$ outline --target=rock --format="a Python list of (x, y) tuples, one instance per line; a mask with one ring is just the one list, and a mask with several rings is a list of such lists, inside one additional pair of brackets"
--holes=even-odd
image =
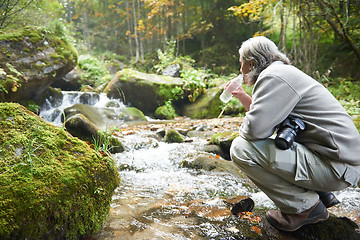
[(184, 167), (196, 169), (200, 169), (208, 171), (227, 172), (228, 172), (240, 178), (244, 178), (245, 176), (240, 170), (232, 161), (228, 161), (216, 156), (204, 154), (201, 154), (201, 155), (191, 160), (189, 160), (183, 161), (181, 165)]
[(134, 107), (127, 107), (129, 108), (122, 109), (120, 114), (119, 117), (120, 120), (123, 120), (127, 122), (135, 121), (138, 122), (147, 122), (146, 116), (144, 115), (142, 111)]
[(65, 41), (63, 37), (54, 35), (53, 33), (33, 27), (26, 27), (26, 28), (2, 34), (0, 38), (0, 69), (3, 69), (4, 74), (0, 78), (1, 91), (0, 92), (0, 101), (17, 102), (21, 100), (32, 100), (36, 102), (43, 92), (54, 82), (62, 78), (76, 66), (77, 62), (77, 53), (75, 49), (72, 45)]
[(187, 116), (191, 118), (199, 119), (214, 118), (218, 117), (222, 109), (220, 107), (222, 103), (221, 102), (219, 98), (221, 91), (219, 88), (213, 88), (211, 89), (207, 89), (205, 93), (199, 97), (198, 97), (194, 103), (182, 105), (180, 111), (182, 116)]
[(78, 91), (81, 87), (80, 80), (81, 82), (81, 74), (80, 72), (81, 70), (77, 68), (75, 68), (64, 76), (63, 78), (57, 80), (53, 83), (50, 85), (55, 88), (59, 88), (64, 91)]
[(180, 77), (180, 71), (181, 67), (180, 64), (173, 64), (165, 68), (162, 74), (165, 76), (178, 77)]
[(151, 116), (158, 106), (164, 105), (169, 98), (166, 94), (176, 87), (182, 87), (183, 81), (179, 78), (174, 78), (167, 76), (161, 76), (154, 74), (147, 74), (129, 69), (123, 69), (117, 73), (107, 86), (104, 91), (109, 98), (117, 98), (122, 99), (123, 102), (139, 109), (148, 115), (149, 113)]
[(205, 145), (202, 150), (202, 151), (215, 154), (216, 155), (217, 155), (221, 156), (223, 153), (220, 147), (221, 146), (215, 145)]
[(49, 87), (48, 89), (44, 91), (42, 95), (39, 96), (38, 102), (42, 107), (45, 103), (47, 99), (48, 100), (51, 107), (55, 108), (59, 106), (60, 106), (63, 100), (63, 94), (60, 89), (56, 89), (52, 87)]
[(125, 149), (125, 148), (123, 144), (119, 138), (115, 137), (112, 136), (110, 139), (109, 144), (110, 144), (109, 148), (109, 152), (113, 154), (120, 153), (126, 150)]
[(209, 144), (214, 144), (220, 146), (222, 152), (221, 156), (226, 159), (228, 160), (232, 160), (230, 158), (230, 149), (232, 141), (239, 135), (238, 131), (225, 131), (213, 135), (210, 140)]
[(89, 145), (67, 133), (63, 128), (53, 126), (16, 103), (0, 103), (0, 150), (1, 154), (0, 169), (0, 239), (83, 239), (87, 238), (100, 229), (109, 212), (114, 190), (119, 185), (119, 175), (112, 158), (102, 156), (91, 149)]
[(166, 132), (165, 136), (164, 137), (164, 141), (168, 143), (179, 143), (184, 142), (184, 139), (182, 135), (177, 131), (173, 129), (168, 129)]
[(105, 125), (104, 117), (100, 109), (97, 108), (89, 105), (81, 104), (76, 104), (71, 107), (64, 109), (64, 111), (65, 119), (69, 119), (70, 117), (75, 115), (77, 114), (81, 114), (85, 116), (88, 120), (98, 128), (100, 129), (104, 127)]
[(164, 119), (171, 120), (177, 117), (179, 117), (178, 116), (173, 106), (172, 105), (164, 104), (166, 105), (161, 106), (156, 109), (154, 114), (155, 118), (160, 119)]
[(204, 131), (194, 130), (190, 130), (187, 134), (188, 137), (195, 138), (199, 138), (206, 139), (212, 137), (214, 134), (214, 132), (210, 131)]
[(99, 136), (98, 133), (99, 129), (88, 119), (82, 114), (78, 113), (68, 118), (65, 122), (65, 127), (69, 133), (78, 138), (84, 141), (93, 142), (97, 140)]

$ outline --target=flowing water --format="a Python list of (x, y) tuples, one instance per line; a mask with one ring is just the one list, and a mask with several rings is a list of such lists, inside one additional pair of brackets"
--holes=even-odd
[[(249, 196), (255, 201), (255, 208), (262, 209), (275, 208), (272, 202), (264, 193), (260, 191), (246, 179), (228, 173), (189, 169), (181, 166), (183, 161), (190, 160), (202, 154), (210, 154), (202, 152), (201, 148), (206, 144), (206, 140), (199, 138), (194, 138), (183, 143), (164, 143), (152, 130), (139, 130), (132, 134), (123, 136), (123, 140), (127, 150), (113, 155), (120, 172), (121, 182), (113, 197), (109, 219), (105, 222), (103, 227), (92, 239), (104, 240), (113, 239), (234, 239), (238, 231), (239, 221), (231, 213), (226, 199), (236, 196)], [(341, 202), (338, 206), (331, 208), (330, 212), (339, 216), (346, 216), (359, 225), (360, 219), (360, 188), (349, 188), (335, 193)], [(61, 125), (61, 113), (55, 118), (50, 116), (55, 112), (54, 108), (49, 105), (43, 107), (40, 115), (47, 120), (52, 119), (55, 124)], [(75, 99), (80, 99), (79, 95), (69, 91), (64, 96), (64, 102), (57, 107), (59, 111), (76, 103)], [(101, 96), (92, 104), (103, 107), (110, 99), (101, 100)], [(119, 108), (124, 107), (120, 103)]]
[[(116, 99), (109, 99), (105, 93), (86, 92), (68, 91), (62, 91), (63, 99), (46, 99), (44, 105), (40, 109), (40, 117), (47, 121), (52, 123), (57, 126), (61, 126), (62, 124), (63, 113), (64, 109), (71, 107), (76, 104), (84, 104), (93, 106), (99, 109), (105, 109), (113, 111), (115, 115), (120, 113), (121, 109), (125, 108), (125, 105), (120, 101)], [(113, 125), (117, 122), (108, 122)]]

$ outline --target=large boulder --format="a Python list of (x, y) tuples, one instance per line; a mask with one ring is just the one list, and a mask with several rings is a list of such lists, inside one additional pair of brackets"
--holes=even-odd
[(62, 78), (76, 66), (77, 62), (77, 53), (75, 49), (71, 44), (67, 42), (63, 36), (58, 36), (49, 31), (32, 27), (26, 27), (26, 28), (10, 32), (0, 35), (0, 101), (19, 102), (22, 100), (33, 100), (36, 102), (41, 94), (55, 81)]
[(82, 239), (88, 237), (100, 229), (109, 212), (112, 195), (119, 182), (119, 175), (112, 158), (106, 157), (91, 149), (89, 145), (75, 137), (73, 137), (62, 128), (54, 126), (46, 122), (17, 103), (0, 103), (0, 151), (1, 155), (0, 170), (0, 239)]
[(179, 78), (175, 78), (168, 76), (162, 76), (154, 74), (148, 74), (129, 69), (123, 69), (117, 73), (107, 86), (104, 91), (109, 98), (117, 98), (122, 99), (125, 104), (129, 104), (134, 107), (138, 108), (146, 114), (152, 114), (159, 106), (163, 105), (168, 100), (167, 92), (176, 87), (182, 87), (183, 83), (183, 80)]

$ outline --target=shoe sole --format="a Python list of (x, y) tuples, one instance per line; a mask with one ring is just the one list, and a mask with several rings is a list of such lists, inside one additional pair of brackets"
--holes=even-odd
[(267, 220), (269, 221), (271, 225), (280, 230), (287, 232), (293, 232), (299, 229), (304, 226), (309, 224), (313, 224), (328, 220), (329, 216), (329, 212), (327, 210), (326, 212), (326, 216), (320, 217), (315, 220), (309, 219), (305, 221), (301, 224), (295, 227), (290, 229), (286, 229), (281, 227), (276, 226), (276, 223), (273, 222), (271, 218), (266, 215)]

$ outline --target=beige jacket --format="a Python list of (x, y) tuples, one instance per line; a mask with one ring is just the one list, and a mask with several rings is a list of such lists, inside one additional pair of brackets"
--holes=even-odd
[[(291, 114), (303, 120), (306, 125), (306, 130), (298, 135), (297, 142), (302, 144), (325, 160), (331, 162), (337, 169), (339, 175), (344, 175), (351, 184), (356, 184), (360, 177), (359, 175), (360, 165), (360, 135), (354, 124), (352, 119), (342, 106), (326, 88), (312, 78), (293, 66), (277, 61), (273, 63), (261, 72), (254, 86), (252, 97), (252, 103), (248, 112), (240, 129), (240, 135), (249, 140), (265, 139), (273, 135), (277, 127), (285, 118)], [(349, 164), (344, 170), (343, 163)]]

